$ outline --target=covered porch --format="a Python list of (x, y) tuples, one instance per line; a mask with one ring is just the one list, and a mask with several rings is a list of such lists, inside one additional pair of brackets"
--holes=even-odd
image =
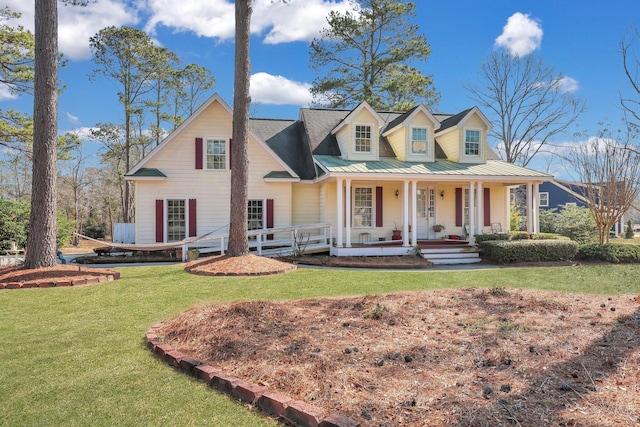
[(359, 177), (336, 177), (334, 183), (329, 183), (324, 197), (331, 197), (330, 193), (335, 192), (334, 206), (327, 202), (325, 221), (334, 224), (331, 249), (331, 254), (338, 256), (381, 256), (414, 254), (426, 245), (463, 243), (470, 247), (476, 246), (474, 235), (508, 230), (510, 220), (510, 188), (526, 184), (526, 216), (527, 232), (539, 233), (539, 181), (513, 181), (506, 183), (495, 178), (481, 180), (437, 179), (412, 177), (381, 180), (379, 176), (369, 180)]

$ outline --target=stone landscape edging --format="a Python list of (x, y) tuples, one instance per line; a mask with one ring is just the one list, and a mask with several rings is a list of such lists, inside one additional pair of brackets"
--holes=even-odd
[(267, 387), (225, 374), (222, 370), (185, 355), (162, 341), (157, 333), (164, 323), (160, 322), (151, 327), (146, 334), (146, 344), (148, 348), (169, 365), (202, 381), (211, 387), (245, 403), (250, 404), (264, 412), (292, 425), (300, 427), (359, 427), (360, 423), (352, 419), (336, 413), (327, 414), (323, 409), (299, 400), (295, 400), (283, 394), (271, 391)]
[(87, 285), (113, 281), (120, 278), (120, 271), (107, 274), (103, 274), (92, 277), (79, 279), (57, 281), (50, 279), (35, 280), (20, 282), (20, 281), (0, 283), (0, 290), (18, 289), (39, 288), (61, 287), (65, 287)]

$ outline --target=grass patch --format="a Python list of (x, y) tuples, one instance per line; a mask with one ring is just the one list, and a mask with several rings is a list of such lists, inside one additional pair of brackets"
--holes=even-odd
[(398, 272), (302, 269), (283, 275), (256, 277), (204, 277), (187, 274), (178, 266), (120, 268), (123, 277), (118, 281), (84, 287), (0, 291), (0, 364), (0, 425), (191, 425), (262, 426), (275, 425), (272, 421), (164, 365), (145, 348), (143, 338), (151, 324), (171, 317), (193, 305), (213, 301), (226, 302), (244, 300), (271, 299), (283, 300), (328, 296), (354, 295), (460, 287), (486, 287), (492, 289), (524, 288), (608, 295), (638, 293), (637, 279), (640, 267), (631, 265), (541, 268), (519, 268), (440, 272)]

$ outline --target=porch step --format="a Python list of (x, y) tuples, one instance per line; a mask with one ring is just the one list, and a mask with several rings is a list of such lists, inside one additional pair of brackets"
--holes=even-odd
[(481, 261), (478, 250), (468, 245), (452, 247), (425, 248), (421, 249), (421, 256), (435, 264), (461, 264), (476, 263)]

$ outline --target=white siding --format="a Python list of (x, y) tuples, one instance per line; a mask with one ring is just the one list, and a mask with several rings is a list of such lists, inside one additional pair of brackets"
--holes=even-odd
[[(198, 117), (147, 163), (144, 167), (160, 169), (167, 177), (165, 181), (136, 181), (136, 243), (147, 243), (155, 241), (155, 199), (197, 199), (197, 234), (203, 234), (220, 228), (221, 232), (226, 231), (229, 220), (231, 171), (195, 170), (195, 138), (200, 137), (206, 138), (212, 136), (230, 139), (232, 134), (231, 115), (216, 101)], [(265, 182), (263, 176), (272, 171), (284, 170), (256, 141), (250, 139), (248, 147), (249, 165), (249, 178), (248, 192), (249, 198), (274, 199), (274, 226), (291, 225), (291, 183)]]

